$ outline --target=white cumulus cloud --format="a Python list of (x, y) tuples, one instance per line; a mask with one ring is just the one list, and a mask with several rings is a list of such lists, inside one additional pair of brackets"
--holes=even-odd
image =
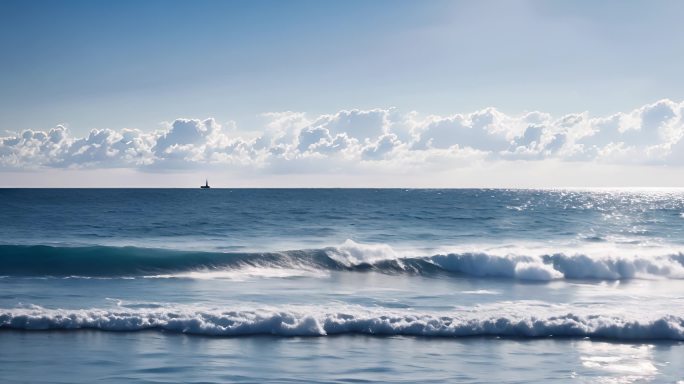
[(8, 133), (0, 139), (0, 169), (11, 170), (58, 168), (130, 168), (150, 171), (211, 166), (245, 168), (265, 173), (300, 173), (345, 170), (349, 172), (372, 169), (379, 173), (389, 169), (421, 172), (467, 166), (474, 164), (523, 161), (532, 162), (569, 162), (638, 165), (684, 166), (684, 103), (665, 99), (632, 110), (608, 116), (593, 116), (587, 112), (558, 116), (536, 111), (515, 115), (505, 114), (494, 108), (442, 116), (423, 116), (413, 110), (402, 113), (394, 109), (344, 110), (329, 114), (311, 116), (304, 112), (277, 112), (264, 114), (265, 123), (256, 133), (246, 134), (233, 122), (222, 125), (213, 119), (178, 119), (156, 130), (127, 129), (115, 130), (108, 129), (92, 130), (83, 136), (73, 135), (64, 124), (42, 131), (27, 130)]

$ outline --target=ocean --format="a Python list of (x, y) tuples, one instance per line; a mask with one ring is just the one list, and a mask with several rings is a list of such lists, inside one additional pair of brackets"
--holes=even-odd
[(303, 382), (473, 382), (523, 383), (534, 382), (678, 383), (684, 379), (684, 190), (616, 189), (594, 190), (412, 189), (4, 189), (0, 190), (0, 377), (3, 382), (89, 383), (96, 382)]

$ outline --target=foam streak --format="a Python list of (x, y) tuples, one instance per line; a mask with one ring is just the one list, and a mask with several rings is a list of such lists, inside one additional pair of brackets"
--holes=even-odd
[(233, 336), (265, 334), (283, 336), (318, 336), (348, 334), (383, 335), (400, 335), (437, 337), (497, 336), (538, 338), (543, 337), (586, 337), (622, 340), (663, 339), (672, 340), (684, 340), (684, 317), (671, 315), (654, 315), (650, 317), (628, 318), (623, 315), (599, 314), (587, 314), (540, 312), (536, 314), (520, 314), (483, 312), (415, 313), (411, 311), (371, 310), (356, 307), (340, 308), (298, 308), (235, 310), (201, 310), (190, 308), (140, 309), (85, 309), (79, 310), (47, 309), (35, 306), (30, 308), (0, 309), (0, 329), (37, 330), (67, 330), (88, 329), (108, 331), (131, 331), (152, 330), (212, 336)]

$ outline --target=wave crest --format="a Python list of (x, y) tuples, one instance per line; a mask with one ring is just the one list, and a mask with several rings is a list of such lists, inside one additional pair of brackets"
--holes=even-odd
[(234, 253), (183, 251), (129, 247), (68, 247), (0, 245), (0, 276), (40, 276), (212, 278), (274, 277), (327, 276), (327, 271), (374, 271), (382, 273), (429, 274), (453, 274), (480, 277), (510, 278), (523, 280), (546, 281), (558, 279), (590, 279), (613, 280), (640, 278), (684, 279), (684, 257), (682, 253), (656, 249), (635, 254), (622, 250), (608, 252), (592, 249), (558, 252), (551, 250), (528, 248), (510, 249), (506, 248), (488, 249), (481, 251), (459, 250), (424, 256), (418, 255), (416, 251), (400, 252), (385, 244), (360, 244), (349, 240), (340, 246), (320, 249), (259, 253)]
[(684, 317), (671, 315), (632, 319), (610, 314), (541, 313), (524, 315), (507, 313), (499, 314), (463, 311), (463, 313), (415, 313), (411, 311), (400, 312), (385, 310), (370, 310), (354, 307), (332, 309), (311, 307), (307, 308), (259, 309), (229, 311), (213, 310), (198, 310), (189, 308), (145, 309), (85, 309), (79, 310), (49, 309), (35, 306), (30, 308), (0, 309), (0, 329), (35, 330), (66, 330), (89, 329), (108, 331), (129, 331), (156, 330), (179, 333), (219, 336), (267, 335), (290, 336), (318, 336), (348, 334), (383, 335), (398, 335), (436, 337), (498, 336), (515, 337), (589, 337), (622, 340), (653, 339), (684, 340)]

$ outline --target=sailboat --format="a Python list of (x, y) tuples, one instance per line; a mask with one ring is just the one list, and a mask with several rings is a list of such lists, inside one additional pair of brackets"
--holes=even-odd
[(205, 181), (205, 185), (200, 186), (200, 188), (204, 189), (208, 189), (211, 188), (208, 183), (208, 179), (206, 180)]

